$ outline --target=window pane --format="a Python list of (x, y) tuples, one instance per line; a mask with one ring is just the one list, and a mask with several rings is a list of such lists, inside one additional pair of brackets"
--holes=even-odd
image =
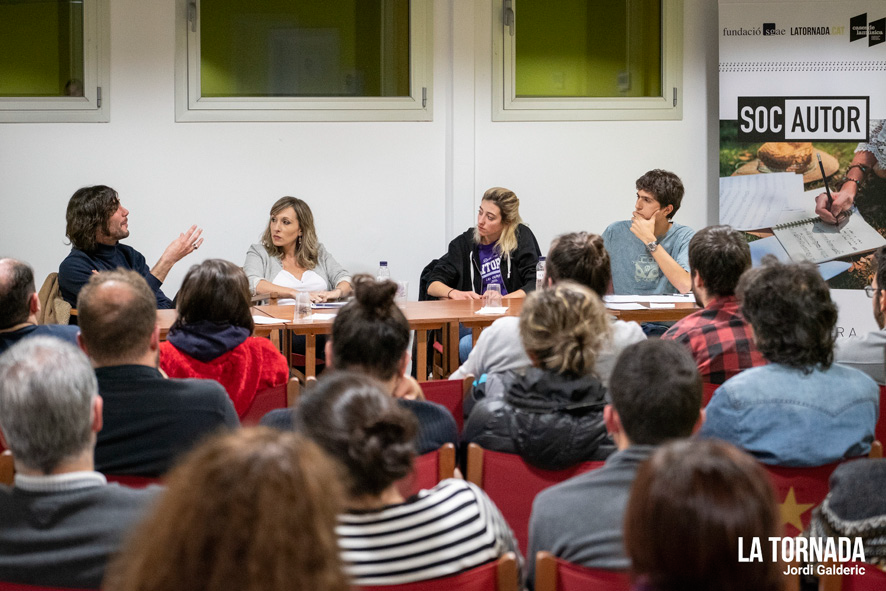
[(83, 96), (84, 63), (83, 24), (83, 6), (80, 0), (63, 1), (45, 0), (34, 0), (27, 2), (0, 1), (0, 97), (38, 97)]
[(515, 83), (517, 97), (662, 97), (662, 62), (661, 23), (662, 13), (660, 0), (516, 0)]
[(409, 0), (248, 0), (214, 0), (200, 3), (200, 38), (201, 96), (206, 97), (405, 97), (410, 93)]

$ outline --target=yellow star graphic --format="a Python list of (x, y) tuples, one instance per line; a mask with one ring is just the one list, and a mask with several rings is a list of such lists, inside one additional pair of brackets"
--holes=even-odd
[(801, 517), (804, 513), (814, 507), (815, 503), (805, 504), (797, 503), (795, 495), (794, 487), (790, 487), (783, 503), (780, 504), (780, 509), (781, 519), (783, 524), (789, 524), (795, 527), (798, 531), (803, 531), (803, 525)]

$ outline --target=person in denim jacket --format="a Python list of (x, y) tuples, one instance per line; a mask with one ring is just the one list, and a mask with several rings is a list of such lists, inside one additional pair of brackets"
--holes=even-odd
[(833, 362), (837, 310), (827, 286), (814, 265), (807, 263), (781, 264), (772, 257), (765, 257), (762, 266), (750, 270), (742, 276), (737, 291), (742, 313), (752, 326), (757, 347), (770, 364), (749, 369), (726, 381), (715, 393), (706, 410), (706, 420), (699, 434), (728, 441), (746, 450), (763, 463), (786, 466), (816, 466), (868, 454), (878, 415), (879, 392), (877, 384), (863, 372)]

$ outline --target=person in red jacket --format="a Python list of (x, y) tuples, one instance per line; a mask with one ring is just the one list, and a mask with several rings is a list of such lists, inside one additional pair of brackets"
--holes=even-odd
[(250, 307), (250, 295), (247, 278), (242, 269), (230, 262), (218, 259), (210, 259), (190, 268), (177, 295), (178, 318), (170, 329), (167, 340), (160, 345), (160, 366), (170, 377), (212, 379), (218, 381), (228, 393), (240, 418), (247, 413), (258, 391), (287, 382), (289, 375), (287, 360), (267, 339), (250, 336), (254, 328)]

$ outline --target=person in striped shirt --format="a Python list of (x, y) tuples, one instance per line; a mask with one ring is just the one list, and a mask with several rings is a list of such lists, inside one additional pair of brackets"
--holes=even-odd
[(346, 571), (356, 586), (388, 585), (427, 580), (456, 574), (494, 560), (507, 552), (519, 553), (514, 536), (498, 509), (478, 487), (459, 479), (446, 479), (430, 490), (425, 490), (405, 499), (398, 490), (397, 481), (411, 474), (415, 454), (414, 439), (417, 423), (413, 415), (385, 393), (379, 383), (361, 374), (339, 371), (322, 379), (297, 407), (295, 417), (296, 430), (312, 439), (341, 464), (346, 477), (347, 511), (340, 516), (337, 531)]

